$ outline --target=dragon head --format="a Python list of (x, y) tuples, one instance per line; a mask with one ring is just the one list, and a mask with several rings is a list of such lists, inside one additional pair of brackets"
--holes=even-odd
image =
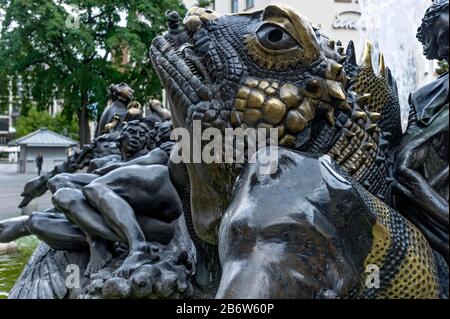
[[(371, 168), (386, 172), (383, 167), (385, 159), (383, 148), (388, 144), (382, 137), (383, 131), (398, 131), (400, 115), (394, 87), (395, 83), (384, 63), (383, 56), (379, 54), (379, 67), (377, 75), (372, 68), (371, 44), (366, 45), (361, 66), (357, 64), (352, 42), (346, 50), (339, 41), (334, 41), (325, 35), (307, 19), (288, 7), (277, 5), (269, 5), (263, 10), (248, 13), (231, 15), (219, 15), (213, 11), (201, 8), (191, 8), (184, 20), (184, 32), (169, 32), (154, 39), (150, 52), (152, 62), (165, 88), (171, 108), (174, 127), (181, 127), (194, 131), (194, 120), (200, 120), (203, 131), (211, 127), (222, 130), (240, 128), (245, 131), (252, 129), (260, 129), (278, 132), (278, 145), (314, 154), (328, 154), (347, 172), (377, 193), (383, 184), (368, 180)], [(191, 182), (191, 197), (193, 222), (197, 235), (214, 244), (220, 219), (230, 201), (234, 183), (243, 166), (201, 162), (197, 164), (187, 165)]]
[(307, 20), (288, 7), (271, 5), (262, 10), (251, 13), (220, 16), (211, 10), (200, 8), (191, 8), (184, 21), (186, 41), (184, 45), (178, 46), (168, 37), (160, 36), (154, 40), (151, 50), (152, 61), (167, 91), (178, 126), (188, 126), (195, 118), (203, 121), (205, 127), (213, 126), (220, 129), (231, 127), (277, 128), (280, 145), (290, 146), (294, 144), (298, 134), (311, 125), (314, 119), (323, 117), (331, 126), (335, 122), (335, 109), (348, 109), (345, 87), (347, 79), (342, 63), (345, 61), (344, 48), (324, 35)]

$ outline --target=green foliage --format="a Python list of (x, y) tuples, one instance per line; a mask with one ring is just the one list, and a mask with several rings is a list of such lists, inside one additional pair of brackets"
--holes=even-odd
[(9, 100), (8, 93), (9, 95), (8, 89), (7, 82), (2, 80), (0, 80), (0, 115), (4, 115), (3, 114), (8, 112), (8, 98)]
[(77, 140), (78, 138), (78, 122), (75, 116), (71, 118), (73, 119), (69, 119), (61, 113), (59, 113), (53, 118), (48, 112), (44, 111), (40, 111), (34, 106), (28, 110), (27, 114), (23, 114), (20, 116), (18, 118), (15, 125), (16, 131), (16, 137), (21, 137), (26, 135), (41, 128), (45, 127), (53, 131), (71, 138)]
[[(182, 16), (187, 11), (180, 0), (166, 0), (162, 1), (144, 0), (0, 0), (0, 12), (4, 11), (4, 19), (0, 32), (0, 97), (7, 86), (6, 76), (20, 74), (29, 87), (35, 102), (43, 109), (50, 105), (55, 98), (64, 100), (65, 112), (76, 114), (89, 103), (97, 102), (101, 106), (107, 105), (107, 87), (112, 83), (127, 82), (135, 91), (137, 100), (144, 102), (150, 97), (161, 97), (161, 86), (148, 57), (149, 46), (154, 37), (166, 29), (166, 21), (165, 12), (169, 9), (178, 10)], [(69, 16), (65, 6), (71, 6), (79, 9), (79, 28)], [(121, 53), (126, 47), (130, 54), (130, 63), (125, 66), (121, 65)], [(121, 18), (125, 19), (125, 25), (120, 24)]]
[(212, 0), (198, 0), (197, 6), (202, 8), (206, 8), (213, 4), (214, 1)]
[(447, 61), (443, 60), (442, 61), (438, 61), (438, 66), (436, 70), (436, 73), (439, 75), (444, 74), (444, 73), (449, 71), (449, 65)]

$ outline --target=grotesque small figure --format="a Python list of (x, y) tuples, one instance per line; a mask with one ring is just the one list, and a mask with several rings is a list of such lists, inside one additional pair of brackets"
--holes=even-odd
[(103, 113), (97, 128), (96, 136), (100, 135), (104, 131), (105, 127), (108, 123), (111, 123), (116, 113), (120, 118), (123, 121), (126, 114), (128, 110), (127, 106), (131, 100), (132, 102), (134, 91), (125, 83), (119, 83), (121, 84), (111, 85), (108, 89), (109, 100), (113, 103), (109, 105)]
[(178, 44), (181, 44), (186, 41), (187, 38), (184, 34), (184, 28), (180, 27), (180, 20), (181, 20), (180, 16), (178, 12), (173, 10), (170, 10), (166, 12), (168, 31), (165, 36), (173, 41)]
[(171, 115), (170, 111), (164, 108), (163, 108), (162, 104), (159, 100), (155, 99), (151, 99), (153, 100), (150, 100), (149, 105), (152, 112), (152, 114), (156, 115), (160, 120), (161, 122), (164, 121), (169, 120), (171, 119)]
[(128, 108), (127, 114), (125, 115), (124, 122), (128, 122), (136, 120), (141, 120), (143, 117), (143, 112), (141, 104), (137, 101), (132, 101), (128, 104), (127, 108)]
[(108, 133), (112, 131), (117, 127), (120, 122), (120, 116), (118, 114), (114, 114), (112, 122), (111, 122), (106, 125), (105, 124), (104, 133)]
[(177, 31), (181, 32), (182, 31), (180, 28), (180, 16), (178, 12), (173, 10), (168, 10), (166, 13), (166, 15), (168, 22), (169, 31), (173, 31), (173, 32)]
[[(107, 165), (102, 165), (97, 169), (93, 170), (94, 174), (100, 175), (104, 175), (118, 168), (134, 165), (150, 165), (156, 162), (159, 163), (161, 160), (155, 158), (163, 158), (169, 155), (174, 144), (171, 140), (171, 135), (173, 128), (172, 121), (158, 122), (153, 122), (154, 118), (148, 116), (140, 125), (153, 128), (149, 131), (147, 141), (146, 139), (147, 147), (145, 152), (149, 152), (144, 156), (141, 151), (139, 156), (133, 156), (129, 157), (125, 160), (118, 162), (114, 162)], [(156, 148), (159, 151), (154, 152)], [(159, 152), (160, 154), (156, 156)]]
[(131, 101), (127, 106), (128, 110), (133, 109), (137, 109), (141, 110), (142, 109), (142, 105), (137, 101), (133, 100), (135, 101)]

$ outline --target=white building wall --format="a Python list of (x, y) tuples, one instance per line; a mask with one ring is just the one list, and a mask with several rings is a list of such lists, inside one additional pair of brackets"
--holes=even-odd
[[(340, 40), (345, 46), (350, 40), (359, 41), (359, 34), (357, 29), (349, 29), (348, 26), (354, 24), (358, 19), (360, 11), (358, 0), (268, 0), (254, 0), (254, 6), (249, 8), (246, 7), (247, 0), (238, 0), (238, 12), (244, 12), (253, 11), (262, 9), (268, 5), (273, 4), (280, 4), (290, 6), (300, 14), (309, 19), (312, 23), (321, 27), (325, 34), (336, 40)], [(232, 0), (216, 0), (215, 5), (215, 11), (222, 14), (231, 13), (231, 4)]]
[(42, 171), (47, 172), (53, 169), (55, 165), (57, 165), (61, 163), (67, 159), (67, 149), (63, 147), (28, 147), (27, 149), (25, 162), (26, 160), (26, 173), (36, 173), (37, 169), (35, 160), (38, 153), (41, 152), (43, 155), (43, 162)]
[(198, 1), (199, 0), (183, 0), (183, 2), (186, 7), (187, 8), (189, 9), (190, 8), (197, 5)]

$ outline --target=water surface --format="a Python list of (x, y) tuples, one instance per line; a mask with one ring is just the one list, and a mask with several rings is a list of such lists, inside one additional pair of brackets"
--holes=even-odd
[(8, 296), (10, 290), (21, 273), (29, 258), (40, 241), (35, 236), (29, 236), (17, 240), (16, 242), (18, 246), (18, 252), (10, 254), (4, 255), (0, 255), (0, 299), (6, 299)]

